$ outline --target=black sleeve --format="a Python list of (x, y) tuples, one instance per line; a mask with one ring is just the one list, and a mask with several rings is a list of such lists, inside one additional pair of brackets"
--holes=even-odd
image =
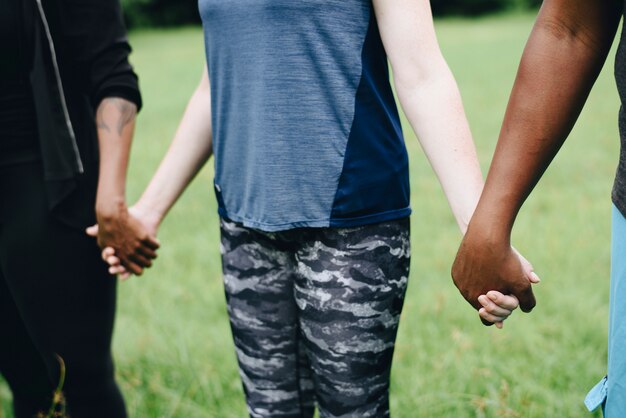
[(83, 75), (86, 82), (90, 99), (95, 110), (104, 97), (120, 97), (128, 100), (136, 104), (139, 110), (142, 105), (141, 95), (138, 84), (138, 78), (128, 60), (131, 49), (128, 40), (121, 7), (119, 0), (63, 0), (64, 25), (63, 29), (72, 61), (80, 62), (80, 66), (87, 73)]

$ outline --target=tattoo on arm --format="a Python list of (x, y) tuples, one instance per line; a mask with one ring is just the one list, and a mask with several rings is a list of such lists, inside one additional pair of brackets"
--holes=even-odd
[(104, 98), (98, 107), (96, 114), (96, 123), (98, 128), (110, 133), (111, 133), (114, 128), (120, 137), (124, 129), (128, 124), (134, 121), (137, 112), (137, 108), (135, 104), (124, 99), (120, 98)]

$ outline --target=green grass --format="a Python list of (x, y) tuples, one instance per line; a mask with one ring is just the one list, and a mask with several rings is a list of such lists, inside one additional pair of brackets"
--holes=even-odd
[[(413, 259), (409, 290), (399, 334), (392, 379), (392, 412), (396, 418), (505, 418), (589, 417), (581, 402), (588, 389), (605, 373), (608, 301), (610, 190), (618, 154), (617, 118), (618, 99), (611, 73), (611, 65), (607, 65), (573, 134), (523, 210), (515, 228), (515, 244), (534, 264), (543, 281), (536, 289), (539, 305), (531, 315), (516, 313), (502, 331), (483, 327), (451, 282), (449, 271), (460, 237), (439, 186), (409, 126), (404, 125), (411, 156)], [(119, 310), (114, 345), (119, 379), (132, 417), (230, 418), (246, 416), (225, 308), (220, 269), (216, 205), (211, 188), (212, 170), (208, 166), (197, 178), (165, 222), (159, 235), (163, 245), (157, 265), (144, 276), (119, 285)], [(441, 45), (461, 89), (483, 166), (488, 167), (521, 51), (533, 21), (530, 15), (493, 17), (476, 20), (453, 19), (436, 22)], [(162, 32), (133, 32), (134, 62), (141, 78), (145, 105), (140, 117), (129, 178), (129, 200), (136, 200), (164, 153), (202, 69), (203, 55), (202, 37), (198, 28)], [(0, 417), (10, 417), (7, 386), (0, 385)]]

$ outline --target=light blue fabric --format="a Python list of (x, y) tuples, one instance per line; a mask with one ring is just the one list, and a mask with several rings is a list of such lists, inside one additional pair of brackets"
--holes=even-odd
[[(409, 215), (408, 163), (398, 115), (387, 73), (387, 60), (377, 28), (371, 0), (198, 0), (204, 28), (207, 60), (212, 92), (213, 147), (215, 158), (215, 187), (221, 216), (261, 230), (274, 231), (302, 227), (321, 227), (363, 224), (403, 217)], [(351, 147), (361, 147), (364, 152), (347, 152)]]
[(607, 377), (605, 376), (600, 382), (595, 385), (587, 395), (584, 402), (586, 406), (590, 412), (595, 411), (599, 407), (603, 405), (606, 399), (607, 393)]
[(608, 374), (588, 395), (585, 403), (591, 412), (602, 404), (605, 418), (626, 418), (626, 220), (619, 210), (613, 205), (612, 212), (611, 274), (609, 324), (608, 359)]

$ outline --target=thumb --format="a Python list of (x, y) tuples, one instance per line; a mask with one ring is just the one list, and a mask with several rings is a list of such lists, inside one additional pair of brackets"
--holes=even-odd
[(527, 283), (512, 293), (518, 298), (520, 304), (520, 308), (523, 312), (530, 313), (536, 305), (536, 301), (531, 285)]
[(516, 248), (512, 247), (513, 251), (518, 257), (524, 272), (529, 281), (534, 284), (538, 284), (541, 280), (537, 274), (534, 271), (533, 265), (519, 252)]
[(528, 280), (533, 284), (537, 284), (541, 282), (541, 280), (534, 270), (532, 264), (530, 264), (527, 260), (523, 259), (520, 259), (524, 273)]
[(96, 224), (86, 228), (86, 234), (92, 237), (97, 237), (99, 228), (97, 224)]
[(525, 275), (532, 284), (537, 284), (541, 282), (540, 278), (536, 273), (531, 263), (521, 256), (520, 255), (520, 259)]

